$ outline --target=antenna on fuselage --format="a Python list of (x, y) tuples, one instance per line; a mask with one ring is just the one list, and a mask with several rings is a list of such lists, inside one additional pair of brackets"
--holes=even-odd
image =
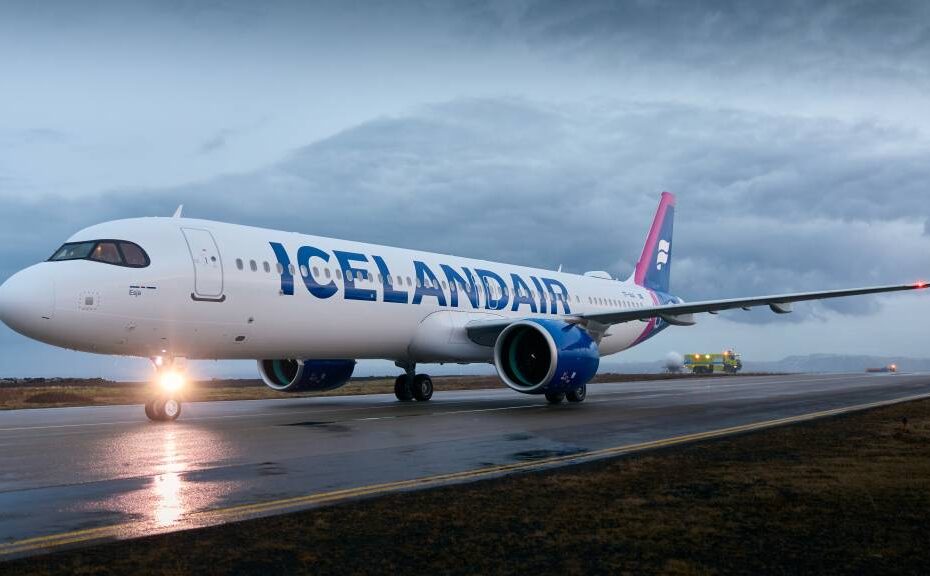
[(180, 204), (174, 213), (172, 217), (175, 218), (180, 218), (182, 215), (182, 213), (184, 205)]
[(560, 264), (557, 271), (560, 273), (562, 272), (562, 265)]

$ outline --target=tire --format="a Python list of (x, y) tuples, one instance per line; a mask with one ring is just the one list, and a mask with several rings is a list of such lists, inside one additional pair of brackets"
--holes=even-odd
[(158, 399), (154, 404), (154, 411), (160, 421), (174, 421), (178, 419), (181, 413), (181, 401), (173, 398)]
[(418, 401), (429, 401), (433, 394), (433, 384), (430, 377), (425, 374), (419, 374), (414, 377), (412, 388), (412, 397)]
[(168, 421), (175, 421), (180, 417), (182, 409), (182, 403), (179, 399), (170, 398), (165, 400), (165, 402), (161, 407), (161, 412), (164, 418)]
[(559, 392), (558, 393), (554, 392), (546, 392), (545, 395), (547, 402), (551, 404), (558, 404), (562, 402), (565, 398), (565, 393)]
[(568, 392), (566, 395), (567, 400), (574, 403), (583, 402), (586, 397), (586, 384), (584, 384), (579, 387), (573, 390)]
[(147, 418), (152, 421), (159, 421), (158, 415), (156, 414), (154, 406), (155, 400), (151, 400), (146, 403), (144, 407)]
[(402, 375), (397, 377), (395, 381), (394, 392), (396, 397), (399, 401), (406, 402), (412, 400), (413, 396), (408, 381), (409, 380), (407, 375)]

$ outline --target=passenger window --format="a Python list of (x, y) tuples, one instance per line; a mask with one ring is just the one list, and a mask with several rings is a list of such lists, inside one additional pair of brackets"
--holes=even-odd
[(307, 267), (305, 265), (301, 265), (300, 268), (301, 275), (306, 278), (309, 275)]
[(250, 267), (251, 271), (255, 272), (259, 269), (255, 260), (250, 260)]
[(325, 277), (328, 279), (331, 278), (331, 274), (330, 269), (324, 269), (325, 273)]
[(316, 267), (313, 267), (313, 274), (314, 278), (320, 278), (320, 273), (318, 267), (314, 266)]
[(243, 270), (244, 267), (242, 259), (238, 258), (236, 260), (236, 266), (238, 270)]
[(288, 267), (289, 272), (292, 276), (295, 274), (296, 270), (294, 264), (289, 264)]
[(91, 259), (112, 264), (118, 264), (122, 263), (122, 259), (118, 251), (116, 244), (111, 242), (99, 242), (92, 252)]
[(263, 268), (266, 273), (270, 273), (270, 266), (268, 262), (264, 260), (263, 264)]
[(283, 274), (284, 269), (281, 263), (279, 261), (276, 265), (276, 270), (278, 274)]

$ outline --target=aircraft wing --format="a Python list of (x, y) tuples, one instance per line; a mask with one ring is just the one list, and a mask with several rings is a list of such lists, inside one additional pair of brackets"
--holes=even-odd
[[(610, 325), (638, 320), (646, 321), (655, 318), (660, 318), (669, 324), (682, 326), (693, 325), (695, 321), (692, 316), (696, 313), (716, 313), (720, 311), (739, 308), (748, 310), (758, 306), (767, 306), (775, 313), (789, 313), (793, 302), (827, 299), (850, 296), (923, 289), (929, 287), (926, 282), (813, 292), (794, 293), (670, 304), (632, 309), (617, 309), (565, 316), (566, 321), (576, 323), (587, 328), (595, 338), (599, 339)], [(480, 344), (492, 345), (497, 336), (513, 319), (481, 321), (468, 324), (466, 328), (469, 338)]]

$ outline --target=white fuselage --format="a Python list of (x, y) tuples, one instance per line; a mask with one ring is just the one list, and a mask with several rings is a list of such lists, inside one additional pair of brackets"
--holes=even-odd
[[(151, 264), (139, 269), (86, 260), (43, 262), (18, 273), (7, 282), (7, 294), (17, 294), (21, 305), (6, 313), (6, 322), (28, 336), (59, 346), (95, 353), (149, 357), (164, 356), (210, 359), (351, 359), (374, 358), (421, 362), (492, 362), (493, 348), (470, 341), (464, 327), (475, 320), (541, 316), (553, 318), (594, 311), (655, 305), (656, 294), (634, 283), (321, 237), (188, 218), (142, 218), (101, 223), (76, 233), (68, 242), (108, 239), (133, 241), (147, 252)], [(655, 323), (636, 321), (612, 326), (598, 345), (601, 356), (629, 348), (655, 329)], [(500, 293), (491, 274), (483, 282), (477, 271), (491, 272), (504, 280), (506, 295)], [(514, 308), (515, 285), (522, 281), (527, 289), (516, 286), (524, 301)], [(448, 269), (468, 280), (464, 286), (448, 273)], [(294, 267), (290, 291), (286, 277), (291, 271), (284, 261)], [(494, 301), (507, 299), (502, 310)]]

